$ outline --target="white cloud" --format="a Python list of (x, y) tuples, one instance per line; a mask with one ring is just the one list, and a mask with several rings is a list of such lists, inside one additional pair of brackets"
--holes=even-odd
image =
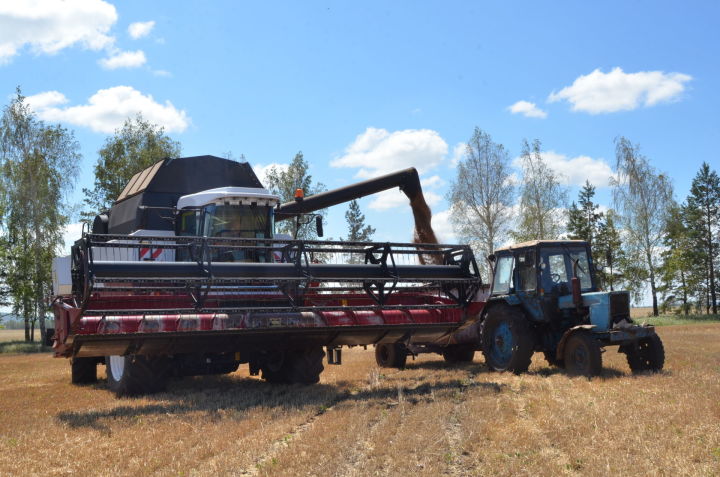
[(147, 21), (145, 22), (137, 22), (131, 23), (128, 27), (128, 32), (130, 36), (134, 39), (138, 39), (148, 35), (155, 26), (155, 21)]
[(449, 209), (432, 215), (432, 227), (439, 242), (448, 244), (459, 243), (459, 240), (454, 231), (452, 223), (450, 219), (451, 215), (451, 209)]
[[(610, 179), (614, 177), (614, 173), (608, 163), (603, 159), (594, 159), (588, 156), (578, 156), (573, 158), (569, 158), (565, 155), (552, 151), (544, 151), (540, 154), (542, 158), (550, 168), (558, 174), (558, 178), (562, 184), (580, 186), (584, 184), (586, 180), (596, 187), (608, 187)], [(518, 168), (522, 168), (522, 159), (518, 157), (513, 160), (513, 165)]]
[(445, 185), (447, 183), (438, 175), (434, 175), (432, 176), (421, 180), (421, 186), (428, 188), (436, 189)]
[(118, 51), (114, 52), (107, 58), (99, 59), (99, 63), (103, 68), (113, 70), (119, 68), (133, 68), (141, 66), (146, 63), (146, 56), (142, 50), (135, 51)]
[[(374, 198), (368, 206), (370, 209), (382, 211), (400, 207), (407, 207), (409, 211), (409, 200), (405, 194), (397, 188), (387, 190), (373, 195)], [(431, 191), (424, 191), (424, 196), (427, 204), (431, 207), (439, 203), (443, 199), (440, 195)]]
[(641, 106), (649, 107), (662, 102), (677, 100), (685, 88), (685, 83), (691, 80), (691, 76), (680, 73), (665, 73), (661, 71), (649, 71), (633, 73), (624, 73), (621, 68), (617, 67), (608, 73), (604, 73), (598, 69), (587, 75), (578, 77), (571, 86), (567, 86), (558, 92), (552, 92), (547, 101), (552, 102), (566, 100), (572, 104), (572, 110), (587, 112), (592, 114), (607, 113), (635, 109)]
[(405, 130), (390, 132), (384, 129), (372, 128), (367, 128), (365, 132), (357, 136), (354, 142), (347, 147), (343, 156), (331, 161), (331, 167), (338, 167), (359, 168), (356, 177), (373, 177), (406, 168), (411, 167), (417, 168), (419, 173), (423, 173), (435, 167), (442, 162), (448, 151), (448, 145), (436, 131), (426, 129), (418, 130)]
[(451, 167), (456, 167), (459, 163), (465, 156), (467, 147), (466, 143), (461, 142), (457, 143), (453, 149), (453, 152), (451, 160)]
[(84, 48), (98, 50), (111, 46), (115, 39), (107, 33), (119, 17), (114, 6), (102, 0), (68, 0), (60, 2), (55, 0), (36, 0), (32, 1), (8, 1), (0, 2), (0, 64), (6, 63), (24, 47), (28, 45), (34, 54), (55, 54), (63, 49), (77, 44)]
[(153, 70), (152, 73), (154, 76), (163, 77), (172, 77), (172, 73), (171, 73), (168, 71), (160, 69), (156, 70)]
[(543, 119), (547, 117), (547, 113), (536, 106), (537, 104), (522, 100), (515, 103), (507, 108), (512, 114), (521, 114), (526, 117), (537, 118), (541, 118)]
[(279, 171), (285, 171), (289, 168), (289, 164), (277, 163), (271, 163), (266, 165), (258, 164), (254, 165), (253, 169), (256, 175), (265, 188), (267, 185), (267, 173), (270, 169), (275, 168)]
[[(129, 86), (118, 86), (105, 89), (101, 89), (88, 99), (88, 103), (84, 105), (64, 107), (58, 107), (68, 101), (62, 94), (55, 91), (47, 92), (28, 97), (28, 101), (33, 107), (40, 118), (49, 121), (65, 122), (76, 125), (88, 127), (96, 132), (111, 133), (122, 125), (127, 118), (134, 117), (139, 113), (147, 120), (165, 128), (169, 132), (182, 132), (190, 125), (190, 119), (184, 110), (178, 110), (169, 100), (162, 104), (155, 101), (151, 95), (145, 95)], [(48, 98), (52, 101), (48, 105)]]
[(49, 91), (41, 93), (35, 95), (26, 97), (25, 102), (35, 111), (40, 111), (52, 107), (67, 103), (69, 100), (61, 93), (57, 91)]

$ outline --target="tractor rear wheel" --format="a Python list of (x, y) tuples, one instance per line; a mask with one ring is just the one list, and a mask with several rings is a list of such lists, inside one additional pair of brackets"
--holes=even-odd
[(450, 345), (442, 349), (442, 354), (446, 363), (460, 363), (473, 362), (475, 351), (474, 345)]
[(565, 344), (563, 353), (565, 368), (568, 374), (573, 375), (592, 377), (600, 375), (602, 370), (602, 359), (600, 346), (597, 340), (588, 333), (581, 331), (571, 334)]
[(481, 337), (483, 354), (487, 365), (490, 369), (497, 371), (511, 371), (517, 374), (527, 371), (534, 351), (534, 339), (525, 315), (520, 308), (501, 303), (493, 306), (489, 309), (482, 326)]
[(135, 396), (159, 392), (165, 389), (169, 367), (166, 359), (137, 355), (115, 356), (106, 356), (106, 366), (108, 386), (118, 396)]
[(292, 350), (282, 353), (278, 353), (274, 361), (269, 361), (261, 366), (262, 374), (262, 378), (270, 383), (299, 384), (315, 384), (319, 382), (321, 372), (324, 370), (323, 361), (325, 354), (321, 347), (312, 347), (308, 348)]
[(657, 372), (663, 369), (665, 356), (664, 349), (662, 342), (658, 335), (654, 334), (638, 340), (637, 346), (629, 345), (625, 345), (623, 350), (627, 357), (627, 361), (633, 373), (637, 373), (646, 371)]
[(381, 343), (376, 345), (375, 346), (375, 356), (377, 365), (381, 367), (403, 369), (406, 364), (408, 352), (403, 343)]
[(94, 358), (81, 358), (73, 357), (71, 363), (71, 382), (74, 384), (89, 384), (97, 382), (97, 360)]

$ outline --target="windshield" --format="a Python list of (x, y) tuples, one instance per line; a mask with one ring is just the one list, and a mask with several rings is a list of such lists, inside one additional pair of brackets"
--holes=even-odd
[(233, 205), (210, 205), (205, 207), (204, 235), (208, 237), (249, 238), (272, 238), (273, 209), (269, 207), (259, 206)]
[(546, 248), (542, 249), (540, 263), (542, 288), (547, 292), (555, 291), (562, 293), (568, 293), (570, 289), (570, 280), (573, 275), (573, 268), (577, 261), (576, 275), (580, 281), (581, 289), (587, 291), (592, 290), (592, 283), (589, 264), (586, 249), (577, 247), (558, 247), (556, 248)]
[(513, 258), (511, 255), (499, 256), (495, 269), (495, 277), (494, 277), (492, 293), (495, 294), (507, 294), (509, 293), (512, 281), (513, 263)]

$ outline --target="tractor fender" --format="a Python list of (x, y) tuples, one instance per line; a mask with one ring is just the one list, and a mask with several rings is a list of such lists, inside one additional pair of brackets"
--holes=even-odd
[(568, 338), (575, 333), (582, 330), (586, 330), (590, 331), (596, 327), (596, 325), (588, 324), (578, 325), (571, 328), (564, 332), (564, 333), (558, 344), (556, 351), (556, 359), (561, 360), (563, 359), (564, 347)]

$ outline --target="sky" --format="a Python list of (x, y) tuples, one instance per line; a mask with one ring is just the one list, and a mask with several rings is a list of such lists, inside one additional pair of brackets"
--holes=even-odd
[[(442, 241), (457, 242), (449, 220), (447, 193), (474, 127), (480, 127), (517, 157), (524, 139), (540, 139), (546, 160), (568, 186), (570, 200), (577, 198), (578, 186), (588, 180), (597, 187), (597, 201), (606, 207), (612, 206), (609, 182), (614, 165), (614, 139), (621, 135), (638, 144), (654, 166), (672, 178), (678, 200), (686, 198), (691, 182), (704, 160), (718, 170), (720, 92), (719, 83), (720, 3), (647, 1), (389, 2), (215, 2), (66, 0), (0, 1), (0, 96), (6, 106), (18, 85), (40, 119), (73, 129), (84, 156), (71, 203), (81, 203), (83, 187), (92, 187), (97, 151), (126, 118), (141, 113), (181, 143), (183, 156), (206, 155), (245, 157), (261, 175), (269, 165), (283, 166), (302, 150), (314, 180), (332, 188), (414, 165), (420, 172), (436, 231)], [(412, 216), (407, 202), (397, 190), (359, 201), (378, 241), (411, 241)], [(329, 213), (325, 234), (335, 238), (346, 236), (345, 206), (335, 206)], [(79, 225), (68, 228), (67, 240), (79, 237)]]

